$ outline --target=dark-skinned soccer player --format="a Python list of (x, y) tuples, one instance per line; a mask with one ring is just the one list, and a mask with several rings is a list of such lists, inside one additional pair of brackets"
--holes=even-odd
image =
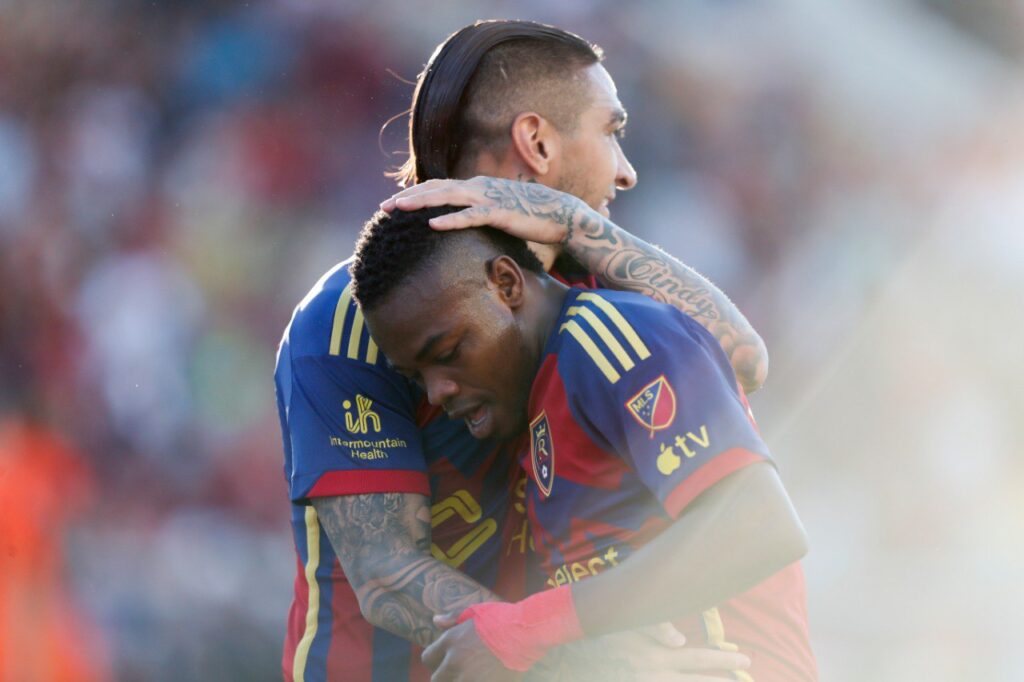
[(689, 637), (723, 648), (740, 648), (753, 660), (749, 671), (734, 671), (734, 679), (789, 682), (818, 679), (808, 638), (804, 581), (798, 561), (806, 551), (805, 536), (721, 346), (702, 327), (676, 309), (631, 293), (572, 289), (550, 277), (522, 241), (490, 228), (439, 233), (427, 223), (454, 210), (441, 207), (379, 214), (364, 227), (353, 266), (354, 288), (370, 329), (394, 369), (421, 385), (433, 405), (464, 421), (474, 438), (520, 439), (521, 458), (528, 475), (527, 506), (532, 532), (550, 588), (516, 603), (485, 602), (463, 610), (456, 625), (423, 653), (437, 680), (497, 679), (530, 669), (552, 647), (595, 635), (671, 620)]

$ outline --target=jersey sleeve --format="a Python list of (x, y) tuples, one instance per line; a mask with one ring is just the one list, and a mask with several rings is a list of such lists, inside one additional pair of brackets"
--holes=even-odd
[(290, 471), (286, 471), (292, 502), (302, 502), (312, 497), (393, 492), (430, 493), (420, 432), (417, 426), (415, 399), (403, 378), (387, 368), (333, 355), (296, 357), (292, 360), (286, 416), (291, 452)]
[(594, 369), (586, 355), (571, 364), (573, 411), (602, 446), (622, 456), (674, 519), (694, 498), (723, 478), (752, 463), (770, 459), (770, 455), (757, 430), (742, 390), (738, 387), (731, 366), (717, 341), (701, 326), (674, 308), (651, 304), (642, 313), (618, 318), (618, 325), (608, 324), (626, 337), (607, 361), (613, 363), (616, 355), (631, 359), (611, 375)]

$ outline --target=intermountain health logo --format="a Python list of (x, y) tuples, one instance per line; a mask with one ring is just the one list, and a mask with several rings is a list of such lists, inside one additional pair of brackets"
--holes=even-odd
[(358, 394), (355, 396), (356, 412), (354, 416), (351, 411), (352, 405), (351, 401), (345, 400), (342, 404), (345, 411), (345, 422), (346, 428), (350, 433), (367, 434), (371, 430), (376, 433), (380, 432), (382, 427), (380, 417), (372, 408), (372, 400)]

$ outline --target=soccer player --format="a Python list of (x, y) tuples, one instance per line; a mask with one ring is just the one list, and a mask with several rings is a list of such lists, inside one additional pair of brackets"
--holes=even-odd
[(437, 680), (494, 680), (510, 670), (527, 671), (553, 646), (596, 635), (671, 620), (694, 642), (747, 652), (752, 661), (749, 671), (735, 671), (734, 679), (780, 682), (815, 681), (817, 673), (808, 638), (803, 577), (798, 562), (806, 550), (804, 533), (757, 430), (742, 390), (721, 347), (706, 330), (678, 310), (633, 293), (570, 288), (550, 277), (522, 241), (491, 228), (446, 232), (433, 231), (427, 222), (455, 209), (439, 207), (376, 215), (363, 229), (352, 268), (356, 295), (368, 326), (394, 369), (420, 385), (434, 405), (465, 421), (474, 438), (511, 440), (528, 431), (521, 458), (528, 475), (526, 508), (549, 588), (517, 603), (481, 603), (463, 610), (459, 622), (423, 653)]
[[(524, 596), (523, 562), (529, 543), (524, 514), (525, 477), (499, 442), (474, 440), (463, 422), (448, 420), (418, 389), (388, 367), (353, 298), (347, 260), (324, 275), (297, 307), (279, 348), (275, 376), (297, 555), (295, 596), (289, 616), (283, 663), (286, 680), (402, 680), (428, 677), (410, 642), (425, 646), (439, 634), (432, 617), (478, 602)], [(529, 212), (512, 221), (522, 236), (541, 240), (572, 225), (600, 227), (600, 233), (579, 231), (563, 244), (536, 247), (548, 267), (555, 267), (570, 281), (593, 278), (571, 263), (573, 258), (611, 286), (643, 291), (680, 307), (707, 325), (730, 351), (742, 382), (755, 387), (765, 378), (766, 358), (761, 340), (723, 294), (693, 271), (607, 221), (608, 204), (617, 190), (632, 188), (637, 178), (617, 142), (626, 118), (596, 48), (565, 31), (526, 22), (484, 22), (457, 31), (436, 50), (417, 84), (410, 126), (411, 157), (401, 179), (407, 183), (488, 173)], [(721, 669), (736, 666), (741, 656), (686, 651), (672, 651), (669, 663)], [(647, 269), (607, 267), (609, 254), (626, 263), (646, 258)], [(545, 185), (574, 192), (585, 201), (547, 189)], [(607, 662), (618, 650), (605, 646)]]

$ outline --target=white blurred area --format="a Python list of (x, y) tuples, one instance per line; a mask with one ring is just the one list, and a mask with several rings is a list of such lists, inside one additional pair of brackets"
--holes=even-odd
[[(179, 2), (12, 0), (0, 4), (0, 286), (0, 424), (28, 426), (66, 443), (91, 494), (58, 524), (6, 507), (0, 535), (0, 651), (22, 648), (28, 635), (6, 625), (23, 615), (5, 594), (48, 588), (18, 561), (55, 561), (80, 625), (106, 644), (72, 678), (0, 655), (0, 679), (75, 679), (276, 679), (294, 566), (271, 375), (276, 343), (295, 303), (327, 267), (348, 255), (361, 224), (393, 189), (382, 173), (403, 159), (381, 153), (402, 148), (404, 118), (377, 137), (382, 123), (405, 109), (412, 89), (387, 71), (411, 80), (443, 36), (476, 18), (531, 18), (558, 24), (601, 44), (631, 119), (624, 145), (641, 182), (612, 206), (613, 219), (700, 269), (729, 293), (762, 333), (772, 356), (770, 380), (751, 402), (812, 540), (807, 569), (812, 635), (824, 682), (1024, 680), (1016, 660), (1024, 629), (1024, 417), (1024, 61), (1024, 1), (741, 0), (615, 3), (606, 0), (449, 2), (414, 14), (400, 1)], [(70, 469), (20, 475), (31, 452), (0, 427), (0, 486), (55, 485)], [(63, 616), (34, 613), (40, 628), (59, 628)]]

